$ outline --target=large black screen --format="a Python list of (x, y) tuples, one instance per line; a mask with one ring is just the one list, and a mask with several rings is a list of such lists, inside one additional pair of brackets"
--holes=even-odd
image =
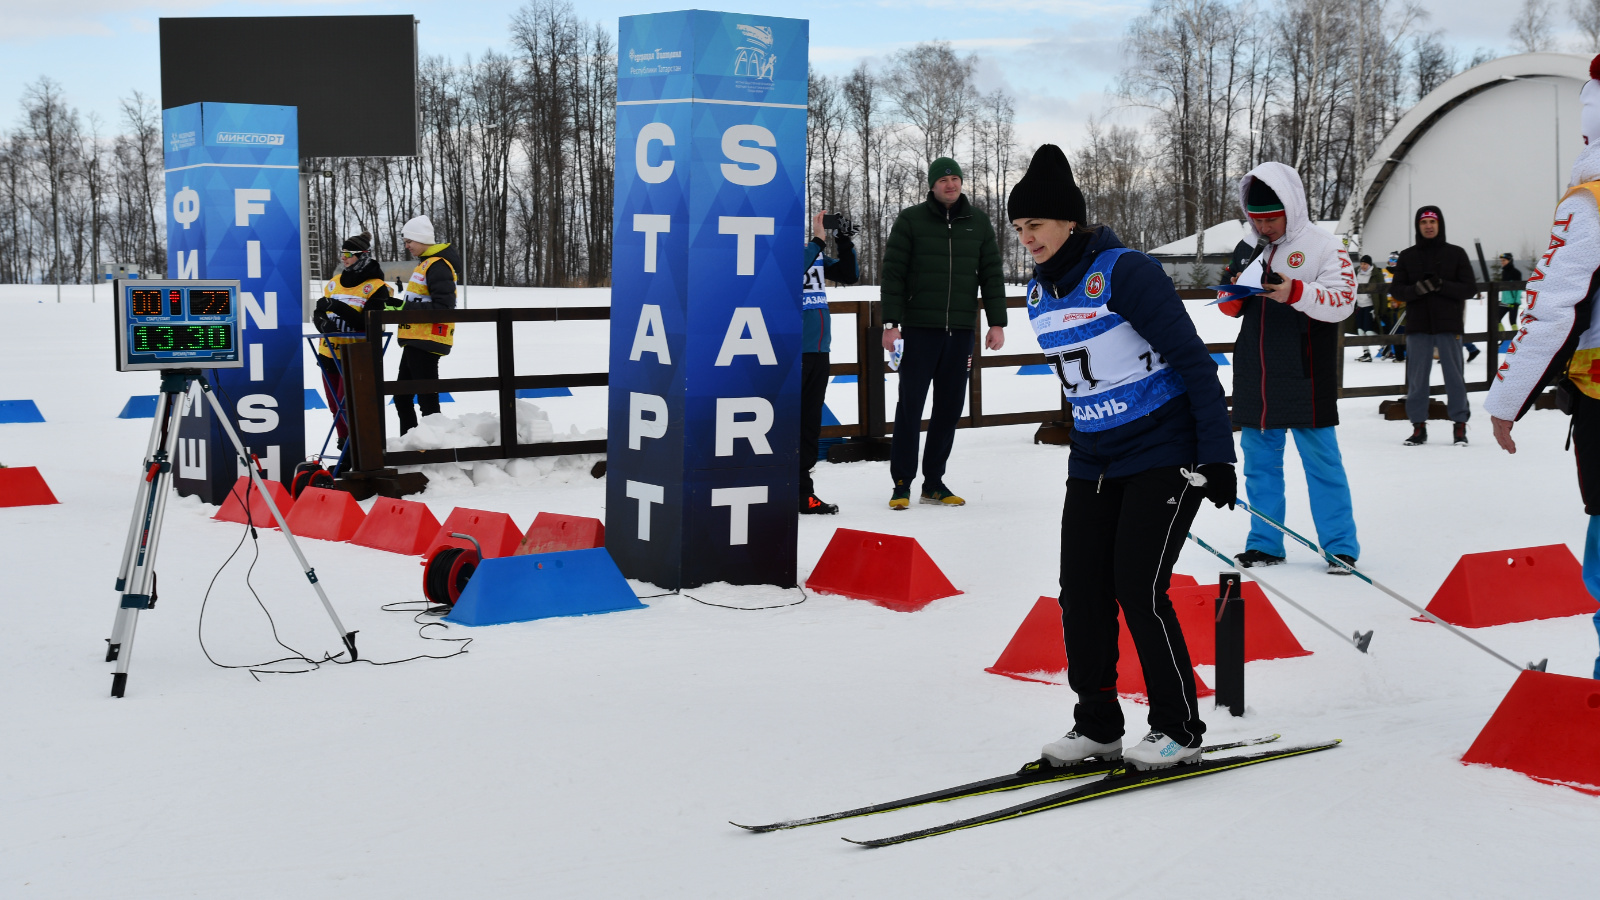
[[(171, 108), (198, 102), (226, 102), (297, 106), (300, 150), (301, 157), (352, 156), (415, 156), (418, 152), (415, 19), (410, 15), (318, 16), (160, 18), (162, 108)], [(359, 127), (351, 127), (351, 103), (359, 107)]]

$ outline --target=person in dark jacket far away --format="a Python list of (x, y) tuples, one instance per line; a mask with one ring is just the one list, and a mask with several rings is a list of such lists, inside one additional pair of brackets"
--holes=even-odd
[[(456, 308), (457, 287), (462, 277), (460, 254), (448, 242), (437, 242), (430, 219), (424, 215), (408, 220), (401, 229), (406, 251), (419, 260), (402, 293), (406, 311)], [(403, 350), (396, 380), (438, 380), (439, 358), (449, 353), (453, 344), (454, 323), (401, 324), (396, 337)], [(418, 422), (412, 395), (396, 394), (394, 400), (402, 435), (416, 426)], [(424, 417), (440, 412), (438, 393), (414, 395)]]
[[(1523, 290), (1522, 289), (1499, 291), (1499, 307), (1493, 311), (1494, 317), (1490, 324), (1490, 329), (1499, 332), (1499, 324), (1502, 318), (1506, 320), (1510, 331), (1517, 330), (1518, 310), (1523, 298)], [(1523, 275), (1515, 265), (1513, 254), (1505, 253), (1500, 256), (1500, 281), (1523, 281)]]
[(845, 284), (855, 284), (860, 274), (852, 239), (857, 227), (846, 217), (835, 234), (838, 259), (825, 256), (827, 232), (822, 223), (827, 210), (820, 210), (813, 217), (811, 238), (804, 250), (804, 280), (802, 294), (802, 353), (799, 481), (799, 513), (804, 514), (836, 514), (839, 506), (820, 500), (815, 494), (812, 471), (817, 461), (822, 414), (829, 377), (831, 339), (832, 333), (824, 280)]
[(1464, 329), (1464, 304), (1478, 292), (1470, 259), (1463, 248), (1446, 242), (1444, 218), (1438, 206), (1423, 206), (1415, 215), (1416, 243), (1400, 253), (1391, 292), (1407, 304), (1407, 389), (1406, 410), (1414, 432), (1404, 443), (1411, 447), (1426, 442), (1432, 361), (1437, 350), (1448, 396), (1448, 413), (1453, 425), (1453, 443), (1464, 447), (1467, 443), (1466, 424), (1471, 414), (1465, 387), (1460, 336)]
[[(1295, 170), (1279, 162), (1266, 162), (1249, 172), (1240, 183), (1240, 202), (1258, 239), (1259, 252), (1236, 283), (1262, 289), (1262, 293), (1218, 304), (1222, 312), (1242, 319), (1233, 362), (1232, 420), (1240, 427), (1247, 495), (1251, 506), (1282, 523), (1286, 514), (1283, 460), (1288, 430), (1292, 432), (1306, 475), (1312, 514), (1320, 544), (1329, 553), (1350, 564), (1360, 556), (1349, 487), (1335, 433), (1338, 389), (1337, 360), (1340, 325), (1354, 310), (1355, 274), (1341, 240), (1310, 221), (1302, 182)], [(1283, 563), (1285, 556), (1283, 534), (1254, 516), (1245, 551), (1235, 556), (1243, 567)], [(1347, 574), (1348, 569), (1329, 561), (1329, 574)]]
[[(1374, 293), (1358, 293), (1355, 300), (1356, 304), (1354, 328), (1357, 335), (1363, 336), (1376, 333), (1378, 328), (1375, 314)], [(1356, 279), (1366, 281), (1370, 286), (1375, 281), (1381, 285), (1381, 275), (1375, 269), (1370, 255), (1362, 255), (1356, 273)], [(1372, 362), (1370, 348), (1363, 348), (1363, 352), (1356, 361)]]
[[(1172, 569), (1203, 498), (1230, 507), (1236, 499), (1233, 440), (1216, 364), (1200, 338), (1170, 279), (1152, 258), (1125, 247), (1108, 227), (1088, 224), (1085, 199), (1060, 148), (1042, 145), (1008, 198), (1008, 218), (1036, 265), (1026, 296), (1030, 322), (1071, 403), (1074, 427), (1061, 529), (1060, 601), (1070, 684), (1077, 696), (1072, 731), (1043, 748), (1043, 755), (1058, 767), (1091, 757), (1122, 758), (1140, 769), (1198, 762), (1205, 725), (1200, 718), (1191, 659), (1167, 593)], [(1149, 699), (1149, 734), (1124, 752), (1122, 710), (1117, 700), (1118, 605), (1137, 649)]]
[(989, 326), (984, 345), (993, 352), (1002, 348), (1007, 315), (1000, 253), (991, 220), (962, 193), (962, 171), (953, 159), (942, 157), (930, 164), (928, 175), (930, 191), (926, 202), (901, 210), (889, 234), (882, 265), (883, 348), (892, 352), (898, 339), (905, 341), (899, 369), (899, 391), (891, 449), (892, 509), (905, 511), (910, 505), (910, 485), (916, 473), (922, 413), (931, 383), (933, 400), (922, 466), (921, 503), (955, 507), (966, 503), (945, 486), (944, 474), (964, 400), (981, 290)]

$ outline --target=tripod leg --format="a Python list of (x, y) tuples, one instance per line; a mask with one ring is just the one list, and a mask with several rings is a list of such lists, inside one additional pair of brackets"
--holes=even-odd
[(252, 481), (264, 501), (306, 576), (311, 584), (350, 655), (352, 661), (358, 658), (355, 640), (356, 632), (346, 630), (317, 578), (315, 570), (310, 566), (271, 495), (266, 489), (253, 458), (238, 436), (227, 414), (211, 390), (203, 373), (198, 376), (203, 391), (219, 421), (230, 439), (239, 457), (246, 461), (246, 468)]
[(146, 468), (149, 485), (145, 498), (138, 545), (134, 549), (125, 593), (121, 596), (117, 624), (108, 656), (116, 662), (113, 678), (112, 697), (124, 697), (138, 612), (150, 608), (154, 598), (154, 567), (166, 502), (170, 492), (182, 405), (180, 401), (181, 393), (186, 389), (187, 379), (168, 375), (163, 380), (163, 395), (166, 399), (167, 427), (163, 444)]
[[(143, 458), (141, 476), (133, 508), (123, 555), (114, 589), (121, 595), (130, 582), (138, 551), (145, 541), (150, 520), (150, 500), (155, 479), (150, 467), (158, 462), (160, 452), (165, 445), (168, 430), (176, 431), (177, 423), (169, 419), (168, 413), (175, 399), (174, 395), (164, 392), (159, 395), (146, 452)], [(106, 662), (116, 661), (119, 654), (128, 611), (119, 603), (111, 637), (107, 639)]]

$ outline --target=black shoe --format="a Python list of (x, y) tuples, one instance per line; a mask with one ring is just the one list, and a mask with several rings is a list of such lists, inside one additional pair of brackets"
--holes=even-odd
[(799, 501), (799, 514), (822, 515), (838, 514), (839, 509), (838, 505), (823, 502), (812, 493)]
[(1482, 352), (1475, 346), (1468, 347), (1468, 355), (1467, 362), (1469, 363), (1475, 360)]
[(1361, 362), (1373, 362), (1373, 357), (1369, 350), (1363, 352), (1363, 354), (1357, 357), (1354, 361)]
[(1256, 549), (1249, 549), (1235, 556), (1241, 567), (1247, 568), (1261, 566), (1270, 566), (1285, 563), (1285, 558), (1281, 556), (1275, 556)]
[(1456, 422), (1453, 426), (1453, 444), (1459, 446), (1467, 446), (1468, 442), (1466, 433), (1467, 427), (1465, 422)]
[[(1351, 574), (1350, 570), (1333, 562), (1328, 563), (1327, 573), (1333, 575), (1346, 575)], [(1346, 554), (1335, 554), (1336, 559), (1343, 561), (1351, 566), (1356, 565), (1356, 558)]]
[(1403, 442), (1405, 446), (1418, 446), (1427, 442), (1427, 428), (1425, 423), (1416, 423), (1413, 427), (1413, 432), (1411, 436)]

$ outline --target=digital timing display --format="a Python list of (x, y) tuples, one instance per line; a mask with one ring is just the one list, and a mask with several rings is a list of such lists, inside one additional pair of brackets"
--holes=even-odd
[(141, 317), (154, 317), (163, 315), (162, 291), (158, 289), (130, 289), (129, 294), (129, 313), (134, 316)]
[(136, 280), (118, 281), (117, 313), (118, 367), (120, 371), (198, 368), (235, 368), (243, 364), (240, 342), (239, 282), (206, 280)]
[(232, 294), (226, 290), (204, 289), (194, 289), (189, 292), (190, 315), (197, 316), (230, 315), (232, 311)]
[(133, 352), (139, 354), (178, 351), (224, 351), (233, 349), (233, 335), (231, 326), (186, 324), (182, 325), (134, 325), (133, 330)]

